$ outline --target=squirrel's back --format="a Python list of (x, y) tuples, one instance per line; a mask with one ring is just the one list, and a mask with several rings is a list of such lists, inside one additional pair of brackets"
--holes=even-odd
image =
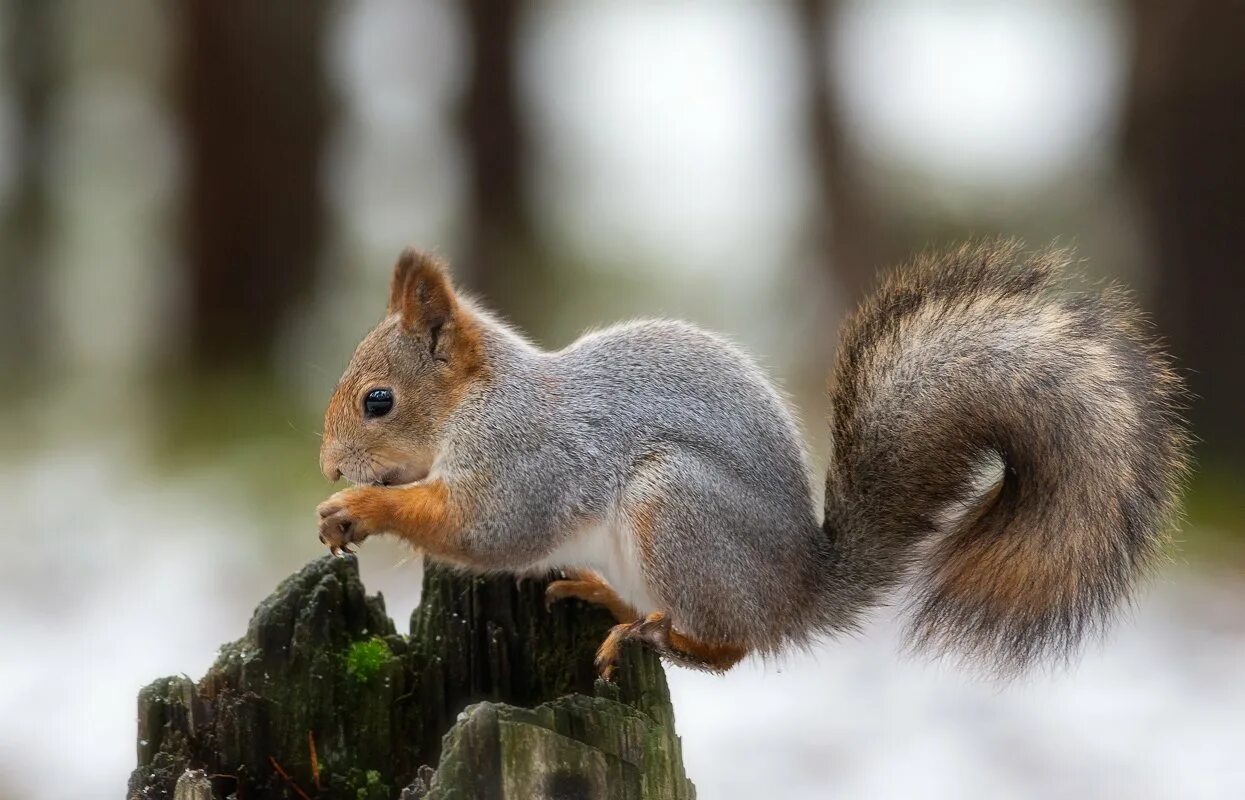
[(767, 488), (777, 488), (775, 503), (782, 502), (783, 510), (810, 519), (816, 516), (810, 491), (809, 466), (802, 436), (787, 400), (777, 392), (772, 382), (744, 351), (717, 335), (684, 322), (669, 320), (639, 320), (588, 333), (564, 350), (553, 354), (553, 371), (561, 380), (559, 392), (563, 399), (561, 419), (579, 429), (595, 446), (609, 440), (624, 448), (624, 455), (643, 457), (646, 450), (669, 443), (690, 448), (730, 465), (747, 479), (764, 481)]

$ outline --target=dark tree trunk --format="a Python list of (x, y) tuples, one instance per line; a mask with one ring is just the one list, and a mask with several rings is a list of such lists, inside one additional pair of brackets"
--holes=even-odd
[(6, 374), (35, 367), (44, 353), (47, 317), (46, 278), (50, 224), (49, 147), (53, 139), (50, 124), (50, 112), (60, 75), (61, 32), (59, 28), (62, 6), (57, 0), (12, 0), (6, 22), (5, 70), (14, 105), (13, 148), (6, 156), (13, 172), (12, 187), (4, 205), (0, 236), (0, 366)]
[(467, 273), (470, 284), (522, 324), (522, 302), (533, 294), (537, 272), (531, 220), (527, 205), (529, 196), (524, 122), (518, 83), (518, 44), (524, 3), (520, 0), (468, 0), (463, 6), (467, 24), (472, 63), (469, 81), (463, 103), (463, 130), (469, 173)]
[(330, 120), (330, 102), (325, 73), (324, 41), (331, 4), (326, 0), (274, 0), (270, 2), (223, 3), (212, 0), (189, 0), (175, 5), (180, 36), (177, 52), (185, 170), (185, 261), (188, 272), (190, 351), (197, 365), (210, 368), (262, 365), (271, 355), (275, 341), (292, 310), (313, 284), (328, 217), (320, 179), (322, 155)]
[(574, 601), (545, 609), (542, 582), (473, 578), (434, 568), (426, 573), (423, 600), (412, 616), (410, 637), (398, 636), (379, 596), (365, 596), (354, 559), (326, 558), (313, 562), (281, 584), (256, 610), (245, 637), (223, 648), (217, 662), (198, 684), (185, 677), (161, 678), (139, 692), (138, 765), (130, 779), (129, 798), (192, 798), (271, 798), (301, 796), (327, 799), (492, 798), (499, 800), (570, 797), (586, 800), (690, 800), (695, 794), (685, 776), (664, 674), (655, 655), (626, 651), (616, 685), (597, 683), (591, 657), (611, 624), (607, 614)]
[(799, 0), (797, 6), (802, 38), (805, 73), (807, 121), (819, 194), (814, 231), (824, 265), (834, 277), (837, 291), (836, 304), (850, 306), (863, 296), (872, 285), (885, 256), (879, 244), (881, 223), (868, 186), (862, 178), (859, 157), (848, 139), (843, 123), (843, 114), (831, 71), (834, 57), (833, 27), (840, 12), (836, 0)]
[(1125, 150), (1143, 215), (1142, 232), (1158, 270), (1156, 307), (1159, 326), (1188, 375), (1195, 398), (1191, 412), (1204, 455), (1245, 455), (1245, 416), (1241, 410), (1245, 391), (1245, 359), (1240, 355), (1245, 336), (1245, 135), (1245, 4), (1220, 0), (1187, 0), (1178, 4), (1156, 0), (1134, 0), (1132, 6), (1135, 50), (1125, 129)]

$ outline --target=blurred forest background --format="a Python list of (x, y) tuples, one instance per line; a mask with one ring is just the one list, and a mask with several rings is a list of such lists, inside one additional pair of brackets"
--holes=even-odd
[[(1245, 658), (1245, 356), (1245, 5), (1235, 0), (1045, 2), (812, 0), (690, 3), (479, 0), (216, 2), (4, 0), (0, 16), (0, 487), (8, 555), (0, 565), (0, 798), (117, 796), (133, 760), (134, 692), (149, 679), (168, 673), (200, 674), (275, 580), (319, 553), (310, 512), (330, 490), (316, 469), (320, 412), (355, 343), (381, 314), (392, 259), (409, 242), (445, 253), (458, 279), (548, 347), (562, 346), (584, 328), (632, 316), (682, 316), (723, 331), (755, 352), (796, 398), (819, 464), (824, 462), (822, 385), (835, 349), (837, 322), (884, 268), (927, 246), (996, 233), (1076, 245), (1090, 276), (1133, 286), (1190, 378), (1200, 464), (1174, 563), (1118, 633), (1078, 669), (1003, 691), (900, 657), (888, 618), (863, 638), (721, 678), (671, 673), (691, 773), (706, 798), (759, 796), (782, 774), (793, 797), (1023, 796), (1216, 797), (1245, 794), (1245, 694), (1238, 675)], [(419, 567), (395, 546), (368, 542), (364, 575), (400, 619), (417, 601)]]

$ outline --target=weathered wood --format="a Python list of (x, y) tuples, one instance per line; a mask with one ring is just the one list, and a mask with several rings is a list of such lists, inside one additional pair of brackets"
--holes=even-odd
[(202, 770), (192, 770), (188, 769), (178, 778), (174, 792), (174, 800), (213, 800), (213, 787), (210, 780)]
[[(528, 710), (494, 702), (472, 705), (446, 737), (441, 764), (427, 785), (426, 800), (450, 800), (457, 798), (607, 798), (611, 800), (643, 800), (647, 798), (694, 798), (694, 790), (682, 772), (679, 743), (671, 728), (628, 705), (610, 699), (576, 694)], [(408, 792), (403, 799), (422, 797), (416, 792)]]
[(694, 791), (684, 775), (668, 692), (660, 662), (648, 652), (626, 652), (615, 686), (596, 683), (591, 655), (611, 622), (606, 613), (572, 602), (545, 609), (542, 582), (474, 578), (431, 567), (425, 575), (424, 600), (412, 616), (411, 637), (398, 636), (379, 596), (366, 596), (353, 558), (323, 558), (287, 579), (256, 610), (245, 637), (223, 648), (216, 663), (198, 684), (185, 677), (160, 678), (139, 693), (138, 765), (130, 779), (130, 798), (172, 798), (180, 780), (191, 791), (186, 769), (203, 769), (217, 796), (377, 799), (414, 798), (691, 798)]

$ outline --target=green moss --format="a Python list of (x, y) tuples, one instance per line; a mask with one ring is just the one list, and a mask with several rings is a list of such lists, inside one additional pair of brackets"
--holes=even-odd
[(356, 800), (389, 800), (394, 796), (389, 784), (385, 782), (380, 772), (376, 770), (362, 770), (358, 768), (351, 768), (347, 774), (342, 776), (345, 794), (336, 796), (342, 796)]
[(387, 643), (377, 636), (367, 640), (353, 643), (347, 652), (345, 658), (347, 675), (360, 684), (368, 682), (377, 675), (388, 662), (395, 659)]
[(388, 785), (382, 781), (380, 773), (375, 770), (368, 770), (365, 774), (364, 785), (356, 789), (357, 800), (386, 800), (390, 794)]

